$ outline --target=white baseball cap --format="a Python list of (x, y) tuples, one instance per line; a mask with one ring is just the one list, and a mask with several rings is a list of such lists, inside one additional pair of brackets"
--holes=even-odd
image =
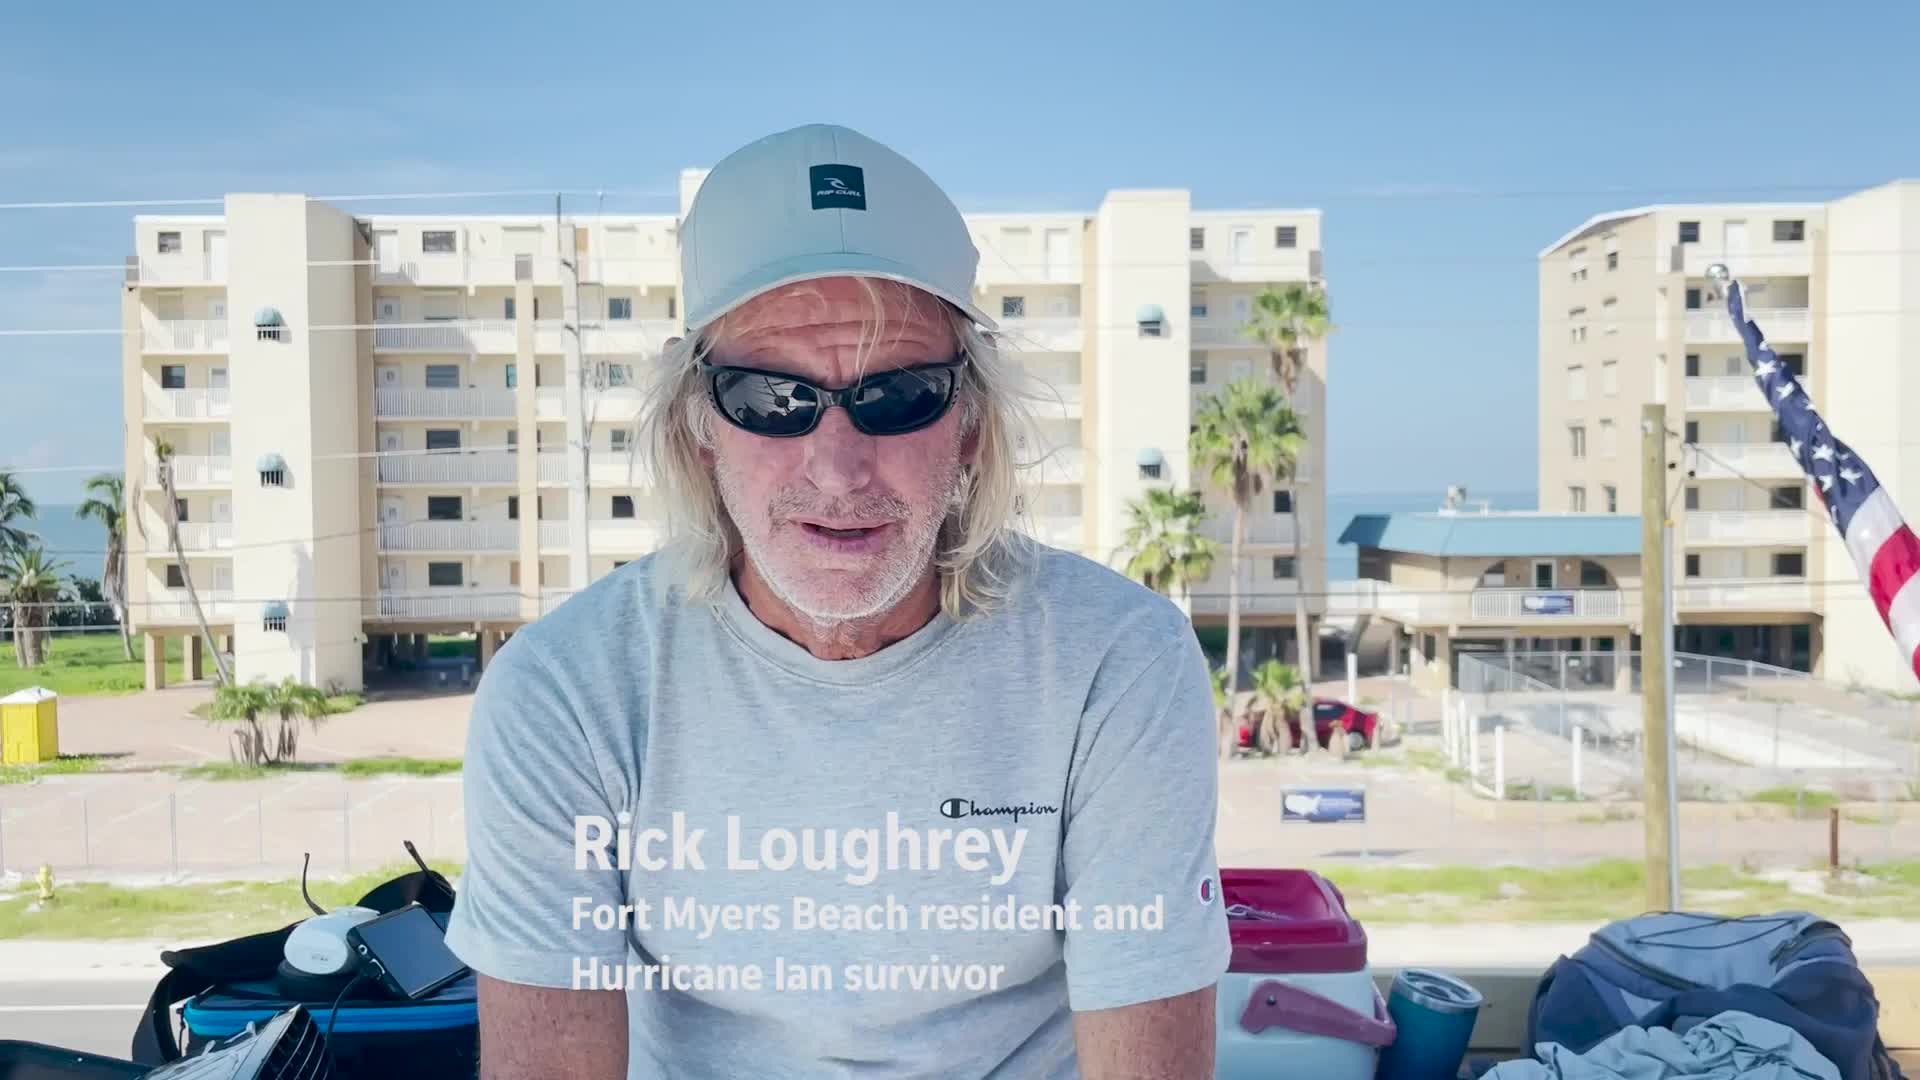
[(705, 177), (680, 228), (681, 277), (687, 332), (694, 333), (759, 294), (800, 281), (838, 276), (875, 277), (906, 283), (948, 301), (985, 329), (997, 328), (970, 298), (979, 256), (959, 209), (921, 169), (886, 146), (846, 127), (818, 124), (793, 128), (755, 141), (721, 160)]

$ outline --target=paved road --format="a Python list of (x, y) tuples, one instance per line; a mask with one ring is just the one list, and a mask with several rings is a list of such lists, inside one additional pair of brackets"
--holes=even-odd
[(45, 982), (11, 982), (0, 985), (0, 1039), (33, 1041), (62, 1048), (120, 1058), (129, 1056), (132, 1033), (154, 984), (150, 981), (100, 980)]

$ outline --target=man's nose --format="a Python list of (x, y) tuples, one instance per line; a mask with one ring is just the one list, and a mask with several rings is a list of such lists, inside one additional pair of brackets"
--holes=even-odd
[(843, 408), (828, 408), (815, 429), (802, 439), (806, 449), (806, 477), (818, 491), (830, 495), (850, 494), (866, 487), (871, 479), (876, 452), (876, 439), (859, 431), (853, 424)]

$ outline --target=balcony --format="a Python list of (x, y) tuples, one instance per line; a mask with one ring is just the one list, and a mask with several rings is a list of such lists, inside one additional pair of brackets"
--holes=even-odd
[(538, 452), (538, 483), (542, 485), (565, 485), (569, 483), (569, 477), (567, 455), (562, 451), (547, 451), (543, 450)]
[(510, 619), (519, 617), (519, 596), (513, 593), (478, 593), (449, 589), (399, 593), (383, 591), (377, 597), (375, 617), (381, 619), (429, 620)]
[(379, 458), (379, 480), (384, 484), (517, 484), (517, 454), (502, 451), (429, 451)]
[(569, 522), (564, 520), (554, 521), (544, 520), (538, 523), (538, 543), (541, 551), (564, 551), (570, 548), (571, 541), (571, 527)]
[(1417, 624), (1425, 612), (1433, 612), (1432, 619), (1443, 619), (1453, 597), (1442, 595), (1423, 596), (1418, 593), (1403, 590), (1389, 582), (1372, 579), (1352, 579), (1328, 582), (1326, 614), (1331, 617), (1346, 616), (1381, 615), (1408, 624)]
[[(1811, 321), (1809, 308), (1803, 307), (1761, 308), (1748, 307), (1747, 316), (1756, 324), (1767, 341), (1772, 344), (1791, 342), (1804, 343), (1810, 340)], [(1685, 341), (1690, 344), (1740, 344), (1741, 340), (1729, 315), (1722, 309), (1689, 310), (1685, 314)]]
[[(188, 490), (198, 488), (226, 488), (232, 486), (232, 466), (230, 456), (190, 455), (176, 455), (170, 459), (174, 485), (177, 490)], [(148, 474), (157, 477), (159, 467), (157, 460), (149, 459), (147, 463)]]
[[(233, 543), (233, 527), (231, 522), (199, 522), (183, 521), (178, 524), (179, 541), (182, 551), (187, 553), (219, 551), (232, 548)], [(149, 554), (171, 557), (167, 544), (164, 524), (158, 531), (153, 533)]]
[(1751, 611), (1808, 612), (1813, 611), (1811, 586), (1806, 580), (1794, 578), (1728, 578), (1722, 579), (1688, 578), (1675, 584), (1675, 607), (1682, 612)]
[(1041, 543), (1069, 550), (1078, 550), (1084, 545), (1084, 534), (1083, 519), (1077, 515), (1034, 515), (1025, 531)]
[(1697, 479), (1800, 479), (1804, 475), (1785, 444), (1767, 442), (1763, 443), (1701, 443), (1687, 457)]
[(1015, 353), (1029, 353), (1080, 352), (1083, 346), (1083, 332), (1081, 319), (1076, 316), (1048, 316), (1007, 318), (1000, 320), (1002, 337), (1009, 351)]
[(582, 260), (582, 280), (608, 285), (623, 286), (674, 287), (678, 280), (677, 255), (669, 251), (654, 255), (605, 255)]
[(1266, 350), (1267, 345), (1246, 336), (1244, 323), (1235, 324), (1223, 320), (1195, 319), (1191, 324), (1191, 346), (1197, 348), (1238, 348)]
[(1775, 242), (1769, 238), (1750, 242), (1746, 248), (1729, 253), (1723, 245), (1699, 243), (1677, 245), (1679, 252), (1679, 264), (1676, 268), (1688, 278), (1707, 278), (1707, 268), (1716, 263), (1725, 263), (1734, 275), (1744, 279), (1775, 277), (1805, 277), (1812, 273), (1812, 245), (1811, 241)]
[(1472, 619), (1480, 620), (1527, 620), (1546, 619), (1569, 620), (1615, 620), (1623, 618), (1620, 594), (1617, 589), (1598, 589), (1588, 588), (1553, 590), (1501, 588), (1480, 588), (1472, 590), (1470, 609)]
[(409, 259), (388, 261), (375, 267), (372, 274), (372, 284), (377, 285), (413, 285), (439, 287), (466, 285), (469, 277), (469, 262), (464, 247), (460, 252), (448, 253), (421, 254)]
[(542, 354), (558, 354), (564, 351), (566, 343), (565, 337), (566, 333), (563, 322), (557, 319), (541, 319), (535, 321), (534, 334), (534, 347), (536, 352)]
[(596, 553), (643, 554), (659, 546), (662, 538), (662, 530), (652, 522), (636, 519), (600, 519), (589, 522), (589, 548)]
[(573, 595), (573, 590), (564, 588), (542, 588), (540, 592), (540, 610), (542, 615), (549, 614)]
[(592, 355), (657, 355), (664, 346), (667, 340), (682, 333), (678, 320), (660, 319), (642, 319), (638, 320), (612, 320), (588, 326), (583, 332), (583, 352)]
[(541, 420), (557, 420), (564, 419), (565, 398), (562, 390), (558, 388), (538, 388), (536, 392), (536, 417)]
[(380, 387), (376, 389), (375, 416), (388, 419), (511, 419), (518, 415), (514, 391), (508, 389)]
[[(1242, 587), (1239, 598), (1239, 611), (1243, 617), (1253, 615), (1292, 615), (1301, 600), (1292, 589), (1280, 590), (1275, 588), (1280, 582), (1262, 581), (1255, 587)], [(1227, 616), (1229, 601), (1226, 583), (1210, 581), (1196, 587), (1190, 601), (1191, 614), (1197, 616)], [(1309, 602), (1307, 608), (1311, 611), (1317, 606)]]
[(230, 391), (226, 388), (182, 389), (157, 389), (150, 386), (144, 392), (145, 418), (149, 421), (224, 420), (231, 416)]
[[(195, 624), (199, 619), (185, 589), (161, 591), (153, 594), (156, 598), (135, 610), (135, 622), (147, 625)], [(201, 612), (210, 623), (232, 623), (235, 607), (230, 590), (214, 590), (198, 589), (197, 593)]]
[(474, 353), (478, 354), (511, 356), (518, 353), (517, 321), (505, 319), (470, 320), (465, 323), (467, 338)]
[[(1292, 545), (1296, 534), (1293, 521), (1286, 514), (1249, 514), (1246, 523), (1244, 541), (1251, 545)], [(1211, 515), (1206, 519), (1201, 531), (1204, 536), (1222, 545), (1231, 543), (1235, 517), (1230, 509)]]
[[(473, 256), (466, 259), (466, 285), (478, 287), (512, 287), (520, 280), (527, 280), (536, 285), (557, 285), (561, 283), (559, 257), (549, 253), (536, 255)], [(541, 244), (550, 251), (552, 238), (543, 235)]]
[(1811, 539), (1814, 517), (1805, 510), (1781, 509), (1752, 511), (1687, 511), (1684, 522), (1685, 538), (1688, 542), (1706, 544), (1803, 544)]
[(377, 353), (421, 352), (432, 353), (464, 353), (474, 350), (472, 330), (476, 324), (463, 321), (437, 320), (414, 324), (393, 324), (377, 325), (374, 329), (373, 349)]
[(1081, 447), (1062, 447), (1034, 456), (1031, 460), (1022, 461), (1031, 483), (1042, 485), (1076, 485), (1084, 482), (1085, 452)]
[(204, 252), (143, 256), (138, 261), (139, 283), (144, 286), (220, 285), (225, 283), (226, 269), (223, 260), (208, 260)]
[[(1191, 253), (1191, 279), (1195, 284), (1221, 282), (1308, 282), (1320, 276), (1320, 251), (1300, 248), (1277, 249), (1259, 244), (1259, 229), (1250, 250), (1237, 258), (1228, 250), (1210, 250)], [(1209, 224), (1208, 234), (1218, 231)], [(1271, 240), (1271, 230), (1266, 230), (1266, 239)]]
[(1765, 396), (1751, 377), (1736, 376), (1694, 376), (1685, 379), (1686, 402), (1689, 412), (1720, 411), (1749, 412), (1769, 412), (1770, 408)]
[(597, 491), (601, 489), (636, 489), (651, 486), (642, 462), (637, 456), (630, 461), (626, 455), (609, 452), (590, 462), (589, 470), (590, 485)]
[(226, 319), (191, 319), (149, 321), (144, 323), (142, 329), (144, 351), (151, 354), (225, 354), (228, 350), (228, 324)]
[(429, 521), (381, 525), (380, 530), (380, 545), (383, 550), (399, 551), (469, 552), (476, 551), (512, 551), (518, 548), (518, 523), (510, 520), (481, 522), (457, 521)]

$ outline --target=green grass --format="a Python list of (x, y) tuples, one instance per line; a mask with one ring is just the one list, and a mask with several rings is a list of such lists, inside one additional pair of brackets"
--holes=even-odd
[(1541, 788), (1530, 782), (1513, 782), (1507, 784), (1505, 798), (1510, 801), (1532, 802), (1537, 801), (1560, 802), (1570, 802), (1581, 801), (1570, 786), (1562, 785), (1549, 785)]
[[(0, 900), (0, 940), (157, 939), (174, 946), (225, 939), (283, 927), (310, 914), (301, 899), (297, 876), (274, 882), (227, 882), (135, 888), (91, 883), (55, 884), (55, 899), (32, 910), (38, 901), (37, 886), (29, 880), (21, 892)], [(416, 868), (410, 862), (337, 880), (310, 880), (310, 890), (318, 903), (328, 908), (357, 901), (375, 886)], [(457, 879), (459, 865), (429, 861), (429, 865), (451, 880)]]
[[(136, 636), (133, 643), (135, 659), (129, 662), (123, 658), (121, 641), (116, 630), (93, 633), (57, 632), (46, 635), (46, 659), (34, 669), (18, 668), (11, 636), (0, 646), (0, 697), (30, 686), (43, 686), (63, 696), (118, 695), (144, 690), (144, 641)], [(167, 680), (170, 686), (185, 682), (184, 646), (176, 642), (169, 651)], [(210, 657), (202, 667), (207, 674), (213, 674)]]
[(61, 754), (52, 761), (32, 764), (10, 764), (0, 765), (0, 785), (31, 783), (44, 776), (85, 774), (100, 771), (120, 755), (100, 754)]
[(1788, 787), (1777, 787), (1760, 791), (1748, 796), (1746, 801), (1754, 803), (1774, 804), (1807, 812), (1823, 812), (1839, 803), (1838, 797), (1830, 792), (1811, 789)]
[(236, 762), (210, 762), (202, 764), (181, 767), (175, 771), (183, 779), (206, 781), (234, 781), (257, 780), (295, 773), (325, 771), (333, 767), (329, 764), (298, 762), (265, 766), (254, 766)]
[(461, 772), (463, 765), (461, 758), (424, 758), (404, 756), (388, 756), (346, 760), (338, 765), (338, 770), (344, 777), (361, 778), (385, 775), (403, 775), (419, 777), (429, 777)]
[[(326, 697), (326, 703), (330, 716), (350, 712), (364, 704), (364, 698), (360, 693), (346, 692)], [(190, 711), (192, 715), (211, 722), (213, 703), (210, 699), (196, 706)], [(278, 723), (277, 716), (262, 717), (263, 722), (270, 721)]]
[[(1316, 868), (1339, 886), (1356, 918), (1377, 923), (1532, 922), (1602, 922), (1642, 913), (1646, 900), (1643, 863), (1627, 860), (1611, 860), (1570, 867), (1545, 869), (1457, 867), (1420, 868), (1325, 866)], [(1825, 898), (1794, 894), (1785, 886), (1730, 867), (1688, 869), (1682, 873), (1682, 891), (1717, 894), (1699, 906), (1726, 915), (1764, 914), (1787, 909), (1804, 909), (1849, 918), (1911, 918), (1920, 907), (1920, 860), (1861, 867), (1867, 881), (1858, 887), (1833, 886), (1834, 895)]]

